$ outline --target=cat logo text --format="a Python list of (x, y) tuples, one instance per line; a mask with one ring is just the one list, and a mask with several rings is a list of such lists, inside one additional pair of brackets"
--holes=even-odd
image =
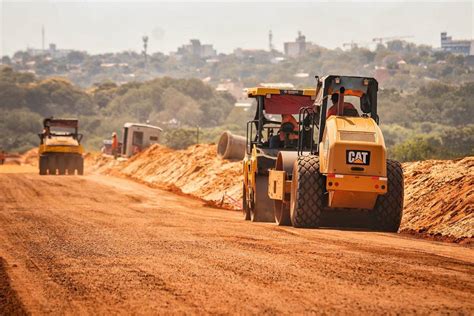
[(370, 163), (370, 152), (368, 151), (351, 150), (347, 150), (346, 153), (346, 163), (348, 164), (361, 165), (369, 165)]

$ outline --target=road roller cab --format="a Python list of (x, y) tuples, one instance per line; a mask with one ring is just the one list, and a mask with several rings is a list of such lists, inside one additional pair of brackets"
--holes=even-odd
[[(397, 231), (400, 224), (403, 207), (403, 175), (401, 166), (398, 162), (386, 159), (386, 150), (383, 135), (378, 125), (379, 121), (377, 113), (377, 95), (378, 85), (376, 79), (365, 77), (341, 76), (332, 75), (317, 79), (316, 95), (314, 104), (301, 110), (300, 120), (311, 122), (311, 137), (309, 150), (300, 143), (297, 155), (280, 152), (275, 167), (269, 173), (268, 193), (274, 204), (275, 217), (278, 224), (283, 225), (291, 224), (296, 227), (319, 227), (321, 223), (321, 214), (339, 209), (368, 210), (374, 229), (386, 231)], [(301, 135), (305, 128), (300, 128)]]
[[(255, 221), (274, 221), (273, 202), (268, 195), (268, 171), (275, 166), (279, 151), (297, 153), (299, 144), (309, 139), (307, 134), (299, 132), (300, 126), (298, 122), (301, 109), (311, 106), (315, 101), (316, 89), (305, 89), (301, 90), (260, 87), (247, 89), (248, 97), (256, 99), (257, 107), (254, 119), (247, 123), (246, 144), (246, 152), (243, 162), (244, 181), (243, 186), (243, 206), (245, 218)], [(305, 122), (308, 127), (311, 123)]]
[(58, 119), (51, 117), (43, 120), (43, 131), (38, 135), (40, 139), (40, 143), (38, 151), (39, 157), (39, 171), (40, 175), (44, 175), (48, 174), (53, 175), (57, 174), (62, 175), (66, 174), (71, 175), (76, 174), (83, 175), (83, 148), (81, 142), (83, 135), (78, 133), (78, 119)]

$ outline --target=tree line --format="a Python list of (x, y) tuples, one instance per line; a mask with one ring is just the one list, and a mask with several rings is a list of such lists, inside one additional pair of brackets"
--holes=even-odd
[[(0, 70), (0, 108), (3, 114), (0, 118), (0, 147), (9, 151), (24, 151), (38, 145), (37, 133), (41, 131), (42, 117), (79, 117), (81, 130), (85, 135), (85, 144), (88, 149), (97, 150), (113, 131), (120, 133), (124, 122), (147, 122), (164, 128), (163, 142), (170, 147), (183, 148), (196, 142), (198, 135), (201, 142), (215, 142), (222, 131), (229, 130), (237, 134), (245, 135), (246, 122), (251, 119), (255, 111), (254, 106), (247, 110), (234, 107), (235, 98), (225, 92), (220, 92), (198, 79), (176, 79), (165, 77), (142, 82), (119, 83), (105, 82), (83, 89), (62, 78), (40, 79), (29, 73), (16, 72), (12, 68), (3, 66)], [(392, 89), (380, 89), (378, 101), (381, 126), (390, 156), (401, 161), (435, 158), (449, 158), (474, 155), (474, 82), (453, 85), (436, 82), (430, 82), (411, 92)]]

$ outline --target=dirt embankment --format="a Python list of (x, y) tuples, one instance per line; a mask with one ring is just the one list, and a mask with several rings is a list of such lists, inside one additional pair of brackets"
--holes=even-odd
[(185, 150), (176, 151), (159, 145), (155, 145), (125, 162), (120, 162), (103, 156), (91, 155), (86, 161), (94, 170), (108, 174), (120, 174), (142, 182), (148, 183), (160, 188), (196, 197), (208, 202), (209, 204), (232, 209), (240, 209), (242, 186), (241, 163), (224, 160), (216, 157), (216, 145), (201, 144), (192, 146)]
[(38, 148), (33, 148), (28, 151), (21, 156), (20, 160), (19, 160), (21, 164), (27, 164), (37, 166), (38, 164)]
[(36, 147), (23, 154), (15, 153), (10, 153), (6, 154), (6, 158), (4, 164), (0, 164), (0, 173), (28, 173), (37, 171), (38, 161), (38, 152)]
[[(461, 160), (432, 160), (404, 164), (405, 184), (405, 209), (401, 227), (401, 231), (433, 238), (461, 242), (467, 239), (473, 239), (474, 233), (474, 157), (467, 157)], [(194, 196), (215, 205), (238, 210), (241, 202), (241, 161), (226, 161), (215, 156), (216, 145), (197, 145), (184, 150), (177, 151), (159, 145), (155, 146), (125, 162), (117, 162), (94, 154), (87, 160), (98, 172), (118, 174), (176, 192)]]
[(404, 163), (405, 185), (405, 206), (402, 224), (402, 231), (428, 234), (435, 238), (439, 236), (449, 236), (460, 239), (474, 236), (474, 157), (467, 157), (461, 160), (433, 160), (409, 163)]

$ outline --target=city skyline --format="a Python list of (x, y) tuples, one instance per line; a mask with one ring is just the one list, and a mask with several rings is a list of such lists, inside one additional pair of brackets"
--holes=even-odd
[[(15, 51), (42, 47), (42, 28), (44, 24), (46, 48), (49, 43), (56, 43), (59, 49), (83, 50), (92, 54), (127, 51), (141, 51), (141, 38), (145, 35), (150, 37), (149, 50), (151, 54), (159, 51), (167, 54), (195, 38), (200, 39), (202, 44), (212, 44), (218, 53), (231, 53), (235, 48), (254, 49), (268, 49), (268, 31), (272, 31), (274, 48), (283, 52), (283, 43), (296, 40), (298, 30), (306, 36), (306, 40), (328, 48), (342, 47), (343, 43), (356, 42), (370, 42), (374, 37), (413, 36), (406, 40), (419, 44), (425, 44), (440, 47), (440, 32), (446, 31), (455, 38), (473, 39), (473, 6), (472, 2), (368, 3), (357, 2), (345, 3), (302, 2), (294, 3), (253, 3), (248, 11), (248, 2), (206, 3), (191, 2), (185, 3), (153, 2), (130, 3), (102, 2), (3, 2), (0, 6), (1, 25), (0, 29), (2, 37), (0, 45), (2, 55), (12, 55)], [(285, 23), (276, 23), (285, 16)], [(402, 15), (404, 23), (398, 22)]]

